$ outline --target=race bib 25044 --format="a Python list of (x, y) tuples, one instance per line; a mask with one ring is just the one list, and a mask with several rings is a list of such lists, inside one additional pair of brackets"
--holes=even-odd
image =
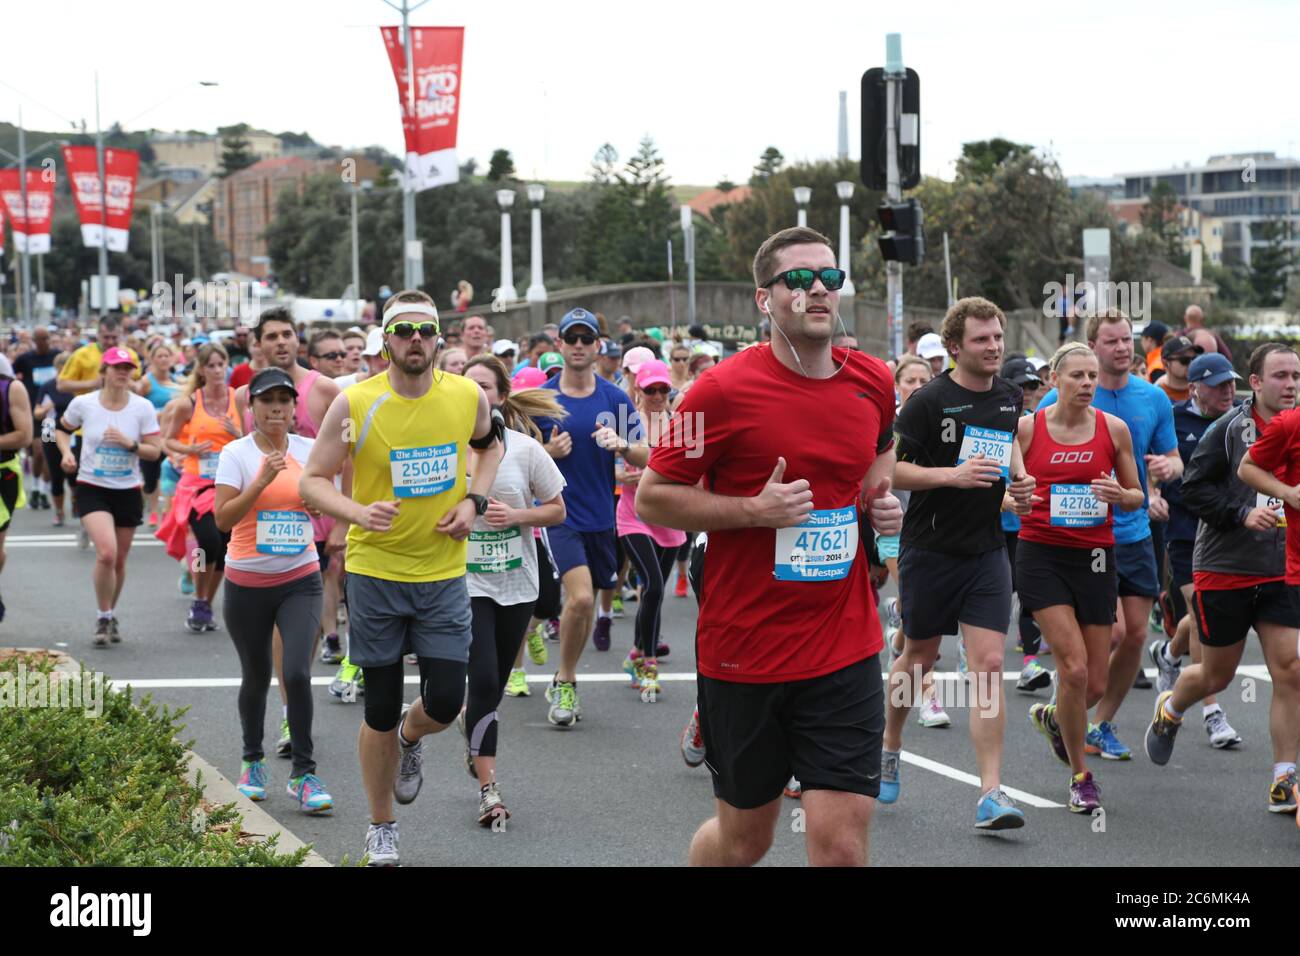
[(450, 443), (442, 445), (391, 449), (390, 454), (391, 477), (395, 495), (400, 498), (425, 497), (440, 493), (453, 487), (457, 479), (457, 444)]
[(1050, 522), (1051, 526), (1076, 528), (1100, 526), (1106, 521), (1108, 505), (1096, 498), (1089, 484), (1051, 484), (1050, 489)]
[(777, 530), (774, 575), (777, 580), (802, 582), (840, 580), (847, 578), (858, 550), (859, 525), (856, 507), (850, 506), (844, 508), (813, 511), (801, 525)]
[(1009, 469), (1012, 453), (1013, 434), (1009, 432), (968, 425), (964, 429), (962, 442), (959, 450), (958, 465), (977, 455), (983, 455), (987, 458), (997, 462), (1000, 466), (1003, 479), (1009, 481)]

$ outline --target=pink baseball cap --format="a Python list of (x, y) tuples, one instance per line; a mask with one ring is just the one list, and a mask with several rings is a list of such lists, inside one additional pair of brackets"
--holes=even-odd
[(107, 350), (104, 354), (102, 360), (102, 364), (107, 366), (124, 365), (130, 365), (138, 368), (136, 360), (131, 352), (121, 347), (114, 347)]
[(638, 346), (628, 350), (624, 355), (621, 367), (635, 374), (639, 374), (639, 370), (646, 362), (654, 360), (654, 354), (648, 347)]
[(547, 374), (534, 366), (527, 366), (517, 371), (511, 382), (512, 388), (516, 390), (539, 387), (545, 384), (548, 380)]
[(637, 377), (637, 386), (642, 389), (655, 384), (665, 384), (671, 386), (671, 377), (670, 372), (666, 364), (660, 360), (651, 358), (641, 364), (636, 373)]

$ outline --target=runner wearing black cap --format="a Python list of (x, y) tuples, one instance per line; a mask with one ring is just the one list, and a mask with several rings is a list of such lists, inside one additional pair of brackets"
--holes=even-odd
[(1174, 336), (1162, 345), (1161, 356), (1166, 373), (1155, 384), (1162, 389), (1172, 402), (1186, 401), (1190, 397), (1188, 375), (1190, 363), (1205, 351), (1202, 347), (1193, 343), (1191, 339), (1185, 336)]

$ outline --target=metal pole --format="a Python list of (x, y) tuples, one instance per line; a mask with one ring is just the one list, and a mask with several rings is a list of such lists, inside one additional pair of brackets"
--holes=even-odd
[(18, 136), (19, 174), (24, 220), (25, 237), (21, 257), (22, 283), (20, 309), (20, 317), (24, 324), (30, 324), (32, 317), (31, 293), (30, 246), (32, 239), (30, 211), (28, 201), (25, 132), (20, 109), (19, 113)]
[(201, 274), (200, 244), (199, 240), (198, 223), (196, 220), (192, 225), (193, 251), (193, 264), (194, 274), (197, 279)]
[(944, 254), (946, 281), (946, 296), (948, 308), (951, 308), (954, 303), (951, 268), (950, 264), (949, 245), (948, 233), (945, 231), (943, 235), (944, 247)]
[[(415, 182), (408, 172), (403, 181), (404, 288), (413, 289), (423, 284), (422, 261), (412, 257), (412, 245), (416, 240)], [(412, 43), (410, 33), (409, 14), (428, 0), (409, 6), (409, 0), (401, 0), (402, 28), (407, 76), (407, 113), (414, 129), (417, 123), (416, 108), (416, 87), (414, 75)], [(408, 153), (407, 161), (409, 166), (410, 158)]]
[(692, 209), (684, 203), (680, 208), (681, 225), (683, 233), (684, 245), (684, 262), (687, 268), (687, 321), (689, 327), (696, 323), (695, 293), (695, 248)]
[(104, 317), (109, 310), (106, 296), (107, 282), (107, 254), (106, 215), (107, 197), (104, 147), (102, 131), (100, 124), (100, 110), (98, 74), (96, 70), (95, 75), (96, 150), (98, 174), (100, 187), (101, 225), (100, 245), (98, 251), (99, 316)]
[(158, 202), (150, 204), (150, 231), (151, 253), (151, 290), (158, 283), (160, 274), (158, 251)]
[(667, 239), (667, 246), (668, 280), (671, 323), (671, 331), (670, 338), (675, 336), (676, 328), (675, 291), (673, 272), (673, 261), (672, 244), (671, 239)]
[(358, 228), (358, 184), (354, 181), (351, 185), (351, 256), (352, 278), (352, 318), (354, 323), (359, 325), (359, 308), (358, 304), (359, 292), (359, 251)]
[[(901, 94), (901, 77), (895, 74), (886, 74), (886, 142), (887, 180), (886, 195), (889, 201), (894, 202), (901, 200), (901, 190), (897, 151), (898, 147), (897, 110), (898, 98)], [(886, 261), (888, 334), (893, 346), (893, 355), (897, 357), (903, 353), (903, 288), (902, 263), (895, 261)]]

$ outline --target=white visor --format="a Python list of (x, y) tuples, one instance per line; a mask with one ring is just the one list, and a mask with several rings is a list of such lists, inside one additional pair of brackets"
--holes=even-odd
[(383, 326), (385, 331), (397, 315), (409, 313), (430, 316), (436, 323), (439, 315), (433, 306), (422, 302), (394, 302), (387, 307), (383, 314)]

